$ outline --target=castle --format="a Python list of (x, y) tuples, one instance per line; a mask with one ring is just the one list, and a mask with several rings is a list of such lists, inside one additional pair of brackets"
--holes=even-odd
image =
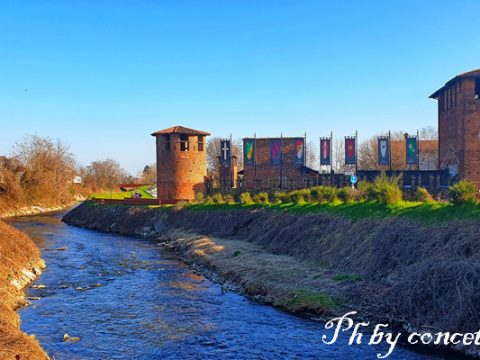
[[(414, 189), (420, 185), (435, 190), (445, 189), (453, 181), (464, 178), (471, 180), (480, 188), (480, 69), (454, 77), (429, 97), (438, 100), (438, 164), (437, 169), (420, 170), (421, 157), (415, 149), (418, 164), (414, 170), (395, 170), (385, 171), (390, 175), (402, 173), (404, 189)], [(237, 158), (232, 155), (231, 141), (223, 140), (221, 144), (220, 165), (220, 190), (228, 191), (237, 187), (244, 190), (258, 190), (295, 189), (318, 185), (349, 186), (349, 174), (320, 173), (306, 166), (306, 145), (304, 137), (257, 138), (243, 138), (243, 169), (237, 173)], [(193, 201), (197, 192), (205, 193), (211, 191), (211, 183), (207, 177), (206, 137), (211, 135), (207, 132), (179, 126), (175, 126), (152, 134), (156, 139), (157, 163), (157, 195), (159, 203), (174, 203), (180, 201)], [(356, 170), (359, 180), (371, 180), (379, 174), (379, 170)], [(354, 141), (356, 147), (356, 137), (346, 139), (346, 143)], [(418, 138), (413, 137), (417, 147), (420, 142)], [(324, 154), (331, 161), (331, 154)], [(355, 165), (357, 155), (352, 153), (355, 159)], [(331, 151), (331, 140), (328, 146)]]

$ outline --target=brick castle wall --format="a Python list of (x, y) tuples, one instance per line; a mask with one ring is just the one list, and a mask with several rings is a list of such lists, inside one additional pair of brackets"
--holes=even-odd
[(296, 164), (294, 160), (295, 156), (294, 152), (295, 146), (295, 141), (302, 138), (282, 138), (282, 165), (278, 164), (272, 164), (270, 157), (270, 143), (272, 139), (267, 138), (256, 139), (255, 152), (256, 150), (256, 170), (254, 165), (244, 165), (244, 172), (245, 188), (250, 189), (255, 188), (255, 178), (261, 181), (261, 188), (274, 188), (280, 186), (280, 177), (283, 176), (283, 187), (303, 187), (303, 172), (301, 168), (303, 164)]
[[(157, 188), (158, 194), (157, 196), (160, 201), (183, 200), (191, 201), (195, 199), (195, 193), (200, 192), (205, 193), (205, 178), (207, 174), (206, 165), (206, 144), (199, 144), (199, 136), (188, 136), (188, 151), (181, 151), (181, 143), (179, 134), (157, 135)], [(205, 141), (205, 137), (200, 137), (201, 141)]]
[(476, 92), (476, 81), (474, 77), (459, 77), (456, 81), (450, 82), (438, 93), (438, 114), (439, 142), (439, 158), (440, 166), (447, 167), (452, 164), (458, 164), (459, 177), (468, 179), (476, 183), (480, 189), (480, 100), (475, 98)]

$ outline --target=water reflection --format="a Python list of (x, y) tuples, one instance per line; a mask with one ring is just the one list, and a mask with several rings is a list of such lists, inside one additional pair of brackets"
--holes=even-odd
[[(37, 283), (47, 285), (42, 289), (28, 289), (28, 295), (42, 298), (21, 312), (23, 330), (36, 335), (44, 348), (57, 359), (292, 359), (375, 359), (379, 348), (345, 346), (345, 339), (332, 347), (322, 345), (323, 324), (288, 315), (269, 307), (256, 304), (234, 293), (222, 293), (221, 288), (191, 271), (184, 265), (170, 258), (164, 258), (155, 244), (139, 239), (103, 234), (68, 226), (60, 222), (59, 216), (39, 216), (17, 220), (13, 225), (28, 233), (42, 249), (48, 268)], [(440, 359), (434, 356), (418, 354), (398, 347), (391, 359)], [(81, 338), (79, 343), (68, 343), (63, 341), (64, 332)]]

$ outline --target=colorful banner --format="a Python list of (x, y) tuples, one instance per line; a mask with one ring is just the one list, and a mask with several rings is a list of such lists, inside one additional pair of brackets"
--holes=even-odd
[(417, 151), (418, 153), (417, 144), (417, 137), (415, 136), (407, 136), (406, 141), (406, 161), (407, 165), (416, 165), (417, 163), (417, 155), (418, 157)]
[(281, 141), (279, 140), (271, 140), (270, 143), (270, 156), (271, 164), (275, 165), (279, 165), (281, 161)]
[(244, 141), (244, 165), (254, 165), (255, 163), (255, 140), (253, 139), (247, 139), (245, 140)]
[(305, 150), (304, 139), (297, 139), (296, 141), (295, 139), (294, 156), (294, 160), (295, 164), (303, 165), (304, 164), (305, 154)]
[(231, 155), (231, 144), (230, 140), (221, 140), (220, 154), (220, 161), (222, 165), (228, 166), (230, 165)]
[(348, 165), (355, 165), (356, 163), (356, 141), (355, 137), (346, 137), (345, 140), (345, 164)]
[(331, 165), (331, 155), (330, 157), (331, 151), (331, 139), (329, 138), (322, 138), (320, 141), (320, 164), (328, 166)]
[(390, 149), (389, 138), (387, 137), (378, 137), (377, 142), (378, 140), (378, 164), (381, 165), (389, 165), (390, 163)]

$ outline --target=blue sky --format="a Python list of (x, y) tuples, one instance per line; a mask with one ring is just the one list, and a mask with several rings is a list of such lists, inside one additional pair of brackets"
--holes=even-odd
[(480, 68), (480, 46), (478, 40), (480, 1), (313, 1), (205, 0), (201, 1), (107, 0), (0, 0), (0, 154), (8, 154), (14, 142), (27, 133), (62, 139), (82, 164), (109, 157), (118, 160), (130, 172), (135, 173), (155, 158), (153, 131), (178, 124), (209, 131), (216, 136), (250, 137), (255, 131), (258, 136), (301, 135), (306, 131), (310, 139), (326, 135), (333, 129), (335, 137), (350, 135), (358, 128), (360, 140), (389, 129), (409, 131), (428, 125), (436, 125), (436, 101), (427, 98), (430, 94), (458, 73)]

